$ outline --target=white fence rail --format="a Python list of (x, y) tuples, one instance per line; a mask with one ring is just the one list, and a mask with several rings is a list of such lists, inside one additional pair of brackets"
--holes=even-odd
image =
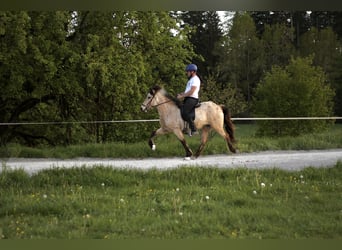
[(232, 118), (232, 120), (236, 121), (255, 120), (253, 121), (262, 120), (342, 120), (342, 117), (265, 117), (263, 118)]
[[(158, 119), (150, 119), (146, 120), (118, 120), (96, 121), (65, 121), (57, 122), (59, 121), (43, 122), (22, 122), (4, 123), (0, 123), (0, 126), (9, 126), (30, 125), (53, 125), (74, 124), (91, 124), (112, 123), (130, 123), (151, 122), (157, 122), (160, 120)], [(261, 118), (232, 118), (233, 121), (250, 121), (271, 120), (342, 120), (342, 117), (263, 117)]]

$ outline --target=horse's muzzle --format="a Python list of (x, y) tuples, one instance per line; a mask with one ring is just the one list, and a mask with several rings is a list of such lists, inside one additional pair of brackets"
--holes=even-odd
[(141, 105), (141, 111), (146, 112), (147, 112), (147, 107), (145, 105)]

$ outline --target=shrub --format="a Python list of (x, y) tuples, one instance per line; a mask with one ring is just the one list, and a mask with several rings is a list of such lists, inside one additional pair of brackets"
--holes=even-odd
[[(255, 112), (257, 116), (276, 117), (311, 117), (330, 116), (333, 112), (333, 102), (334, 92), (326, 82), (326, 78), (324, 73), (320, 67), (316, 67), (312, 65), (312, 57), (292, 59), (287, 67), (283, 68), (277, 66), (273, 67), (270, 73), (267, 73), (256, 89)], [(258, 122), (259, 126), (258, 133), (262, 135), (273, 135), (277, 136), (286, 135), (298, 135), (304, 133), (315, 132), (324, 129), (332, 121), (322, 120), (282, 120), (280, 121), (264, 121)]]
[(226, 106), (230, 111), (233, 116), (242, 113), (246, 111), (247, 107), (247, 103), (244, 99), (243, 95), (238, 88), (234, 87), (233, 85), (229, 83), (224, 86), (216, 82), (213, 78), (209, 78), (204, 85), (201, 95), (201, 101), (212, 101), (218, 104), (222, 104)]

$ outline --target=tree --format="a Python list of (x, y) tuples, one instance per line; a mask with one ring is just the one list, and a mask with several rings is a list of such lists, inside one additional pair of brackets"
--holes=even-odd
[[(267, 73), (258, 86), (256, 92), (255, 109), (255, 113), (260, 116), (273, 117), (300, 117), (323, 116), (328, 116), (332, 115), (333, 109), (333, 101), (334, 93), (330, 86), (325, 82), (326, 78), (323, 70), (319, 67), (314, 67), (312, 58), (298, 58), (292, 58), (288, 66), (284, 68), (277, 66), (273, 67), (270, 73)], [(302, 133), (310, 133), (324, 129), (330, 121), (318, 120), (292, 120), (290, 121), (263, 121), (259, 123), (259, 133), (263, 135), (272, 135), (276, 136), (289, 135), (298, 135)]]
[[(1, 23), (1, 34), (0, 38), (1, 50), (0, 60), (1, 70), (0, 82), (2, 91), (1, 90), (0, 105), (1, 121), (6, 122), (13, 122), (48, 119), (56, 116), (56, 109), (54, 104), (59, 101), (61, 96), (71, 88), (70, 84), (73, 74), (69, 67), (69, 62), (74, 56), (74, 52), (66, 45), (66, 39), (68, 32), (65, 25), (69, 22), (69, 12), (29, 12), (22, 11), (18, 12), (0, 12)], [(27, 143), (31, 143), (36, 140), (44, 140), (53, 144), (57, 138), (55, 134), (51, 133), (48, 139), (49, 128), (45, 127), (37, 127), (33, 128), (21, 127), (11, 127), (1, 126), (0, 131), (1, 144), (5, 144), (9, 141), (14, 139), (23, 140)], [(68, 81), (66, 75), (70, 73)]]
[(216, 11), (186, 11), (181, 13), (181, 17), (184, 23), (183, 25), (187, 25), (191, 28), (191, 32), (189, 37), (189, 41), (193, 44), (194, 48), (194, 52), (203, 58), (194, 57), (192, 61), (199, 66), (199, 71), (204, 79), (206, 79), (211, 75), (216, 75), (216, 68), (218, 64), (220, 51), (218, 51), (220, 47), (221, 39), (223, 35), (222, 29), (220, 26), (220, 20), (218, 15)]
[(313, 26), (310, 30), (301, 36), (301, 41), (302, 46), (301, 46), (299, 51), (302, 56), (308, 56), (312, 54), (314, 55), (314, 64), (323, 68), (324, 71), (329, 74), (331, 70), (332, 65), (335, 60), (340, 48), (337, 36), (334, 32), (331, 27), (319, 30)]
[(300, 54), (303, 56), (313, 55), (314, 61), (313, 59), (314, 64), (323, 68), (331, 85), (336, 90), (335, 103), (335, 115), (341, 115), (342, 113), (341, 102), (339, 96), (341, 96), (341, 64), (342, 46), (339, 37), (341, 38), (342, 34), (340, 28), (337, 24), (341, 24), (341, 12), (318, 12), (316, 11), (311, 13), (312, 22), (314, 26), (311, 29), (301, 36), (301, 42), (302, 46), (299, 49)]
[[(148, 89), (154, 84), (162, 82), (170, 85), (168, 89), (177, 89), (184, 84), (185, 79), (184, 72), (184, 66), (193, 55), (192, 49), (187, 39), (184, 38), (184, 32), (179, 29), (174, 21), (167, 12), (117, 11), (119, 12), (79, 12), (79, 24), (75, 32), (75, 43), (82, 45), (81, 51), (83, 58), (80, 69), (83, 73), (82, 86), (86, 94), (83, 100), (84, 110), (89, 109), (87, 120), (103, 120), (136, 119), (141, 116), (140, 103)], [(143, 134), (144, 126), (131, 124), (130, 133), (125, 133), (126, 125), (113, 126), (109, 124), (97, 124), (87, 125), (87, 129), (90, 134), (95, 134), (97, 142), (112, 140), (135, 140)], [(177, 31), (177, 35), (172, 34), (172, 30)]]
[[(167, 12), (118, 11), (114, 12), (82, 11), (0, 12), (0, 85), (2, 90), (0, 94), (0, 122), (43, 121), (86, 121), (137, 119), (143, 117), (140, 111), (140, 105), (148, 89), (155, 84), (162, 82), (170, 84), (167, 89), (180, 91), (186, 80), (183, 68), (195, 55), (187, 37), (188, 29), (181, 29)], [(33, 145), (41, 143), (56, 144), (65, 144), (87, 142), (124, 141), (140, 139), (147, 133), (148, 125), (134, 124), (129, 129), (130, 133), (126, 133), (127, 125), (99, 124), (71, 124), (55, 126), (0, 126), (1, 145), (13, 141)]]
[(282, 24), (287, 26), (289, 28), (293, 28), (293, 32), (292, 40), (293, 44), (297, 49), (300, 45), (299, 37), (304, 33), (311, 27), (311, 21), (309, 13), (306, 11), (294, 11), (296, 12), (290, 11), (252, 11), (250, 13), (255, 23), (257, 29), (257, 33), (259, 37), (264, 33), (266, 25)]
[[(113, 12), (86, 11), (77, 13), (79, 25), (75, 26), (75, 33), (72, 42), (82, 56), (78, 69), (80, 76), (79, 82), (84, 94), (81, 98), (80, 106), (83, 111), (78, 118), (93, 121), (125, 119), (132, 118), (131, 113), (137, 113), (136, 106), (136, 100), (128, 101), (136, 95), (138, 98), (140, 93), (136, 85), (138, 76), (144, 73), (142, 69), (143, 65), (141, 53), (130, 48), (128, 44), (125, 46), (118, 36), (126, 23), (119, 23), (124, 16), (119, 14), (113, 17)], [(84, 125), (89, 135), (93, 135), (97, 142), (103, 142), (115, 135), (115, 130), (108, 124), (102, 124), (96, 123)], [(126, 32), (131, 33), (127, 27)]]
[(342, 64), (342, 50), (340, 46), (340, 50), (337, 54), (336, 58), (332, 64), (331, 67), (330, 79), (332, 87), (335, 89), (335, 94), (336, 92), (335, 99), (335, 115), (342, 117), (342, 113), (342, 70), (341, 72)]
[(261, 41), (257, 37), (254, 23), (251, 17), (246, 13), (241, 13), (237, 12), (234, 17), (232, 26), (224, 40), (224, 53), (221, 54), (221, 58), (219, 68), (221, 72), (220, 82), (224, 83), (231, 82), (235, 88), (240, 88), (250, 106), (254, 89), (261, 76), (264, 62), (264, 54)]
[(340, 40), (342, 37), (342, 11), (312, 11), (310, 15), (310, 18), (312, 26), (316, 28), (317, 30), (324, 29), (326, 28), (331, 27), (338, 36)]
[(265, 72), (270, 70), (272, 66), (276, 65), (283, 66), (287, 65), (290, 58), (296, 54), (295, 48), (292, 42), (293, 38), (293, 29), (286, 26), (287, 25), (277, 23), (273, 25), (265, 25), (265, 29), (262, 35), (262, 40), (265, 51)]

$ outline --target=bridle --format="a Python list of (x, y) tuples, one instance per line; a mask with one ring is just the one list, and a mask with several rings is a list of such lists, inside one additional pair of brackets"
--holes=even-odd
[(149, 107), (154, 108), (152, 107), (157, 107), (161, 105), (165, 104), (172, 101), (173, 100), (168, 100), (164, 102), (154, 105), (150, 105), (152, 101), (156, 95), (157, 91), (145, 106), (145, 104), (142, 104), (142, 106), (143, 106), (147, 109)]

